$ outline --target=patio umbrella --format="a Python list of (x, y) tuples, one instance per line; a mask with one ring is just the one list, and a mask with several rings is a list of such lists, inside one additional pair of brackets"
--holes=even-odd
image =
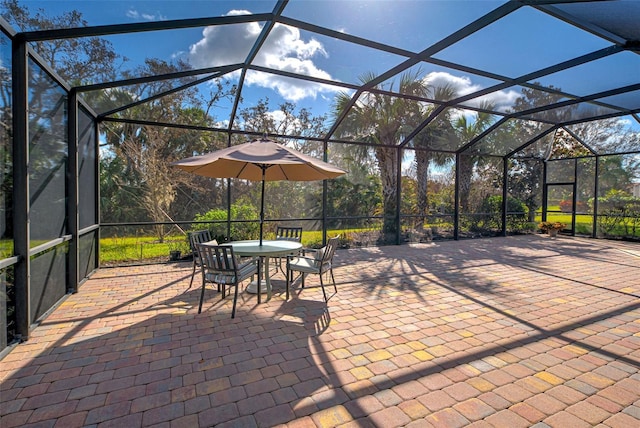
[(263, 240), (264, 198), (265, 182), (282, 180), (295, 181), (311, 181), (335, 178), (346, 173), (344, 170), (263, 137), (243, 144), (233, 146), (210, 153), (181, 160), (171, 164), (186, 171), (202, 176), (214, 178), (236, 178), (262, 182), (260, 214), (260, 246)]

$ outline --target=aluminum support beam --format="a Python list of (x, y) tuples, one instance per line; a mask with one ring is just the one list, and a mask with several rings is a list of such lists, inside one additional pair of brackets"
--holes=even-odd
[(29, 173), (28, 169), (29, 159), (28, 94), (28, 51), (26, 43), (13, 40), (12, 47), (12, 78), (13, 86), (12, 91), (13, 113), (13, 188), (20, 190), (13, 193), (13, 219), (14, 241), (14, 254), (19, 258), (14, 268), (15, 305), (16, 317), (16, 335), (22, 340), (28, 339), (31, 318), (30, 297), (30, 259), (29, 255), (30, 237), (29, 212)]
[(76, 293), (78, 288), (79, 278), (79, 187), (78, 148), (78, 99), (76, 90), (72, 90), (68, 95), (68, 131), (67, 135), (68, 153), (67, 172), (66, 177), (68, 193), (67, 196), (67, 229), (72, 238), (69, 243), (69, 250), (67, 255), (68, 271), (66, 288), (67, 292)]

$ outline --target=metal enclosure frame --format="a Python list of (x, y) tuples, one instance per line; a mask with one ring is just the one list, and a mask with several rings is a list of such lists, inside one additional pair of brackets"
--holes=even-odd
[[(413, 99), (438, 105), (434, 112), (395, 146), (399, 166), (402, 160), (402, 151), (409, 148), (409, 143), (444, 110), (493, 91), (517, 85), (541, 89), (530, 82), (534, 79), (625, 51), (639, 53), (639, 40), (628, 40), (571, 16), (556, 5), (563, 1), (509, 1), (477, 20), (436, 43), (417, 53), (332, 30), (284, 16), (288, 0), (278, 0), (271, 13), (113, 25), (16, 33), (3, 19), (0, 23), (3, 31), (12, 41), (13, 178), (13, 231), (14, 255), (0, 262), (0, 268), (13, 267), (15, 274), (17, 334), (20, 339), (27, 340), (34, 321), (30, 301), (31, 259), (44, 251), (68, 243), (66, 290), (72, 294), (89, 275), (80, 275), (79, 252), (79, 238), (94, 233), (99, 235), (100, 225), (98, 217), (93, 225), (81, 229), (79, 221), (79, 193), (78, 113), (80, 108), (85, 109), (93, 118), (95, 125), (96, 170), (94, 187), (96, 212), (99, 218), (99, 162), (97, 154), (99, 127), (102, 122), (128, 122), (163, 126), (186, 127), (178, 124), (132, 121), (118, 117), (118, 113), (128, 108), (215, 78), (235, 70), (241, 70), (240, 89), (235, 99), (227, 128), (191, 128), (227, 133), (229, 145), (233, 134), (258, 135), (233, 128), (246, 73), (250, 71), (261, 71), (354, 90), (350, 106), (354, 105), (360, 94), (371, 92), (387, 95), (412, 97), (380, 90), (377, 85), (422, 62), (426, 62), (495, 79), (491, 73), (436, 59), (434, 54), (523, 7), (533, 7), (611, 42), (612, 46), (512, 79), (502, 78), (499, 84), (446, 102), (430, 99)], [(161, 76), (151, 76), (72, 87), (63, 81), (49, 65), (45, 64), (29, 43), (37, 41), (94, 36), (252, 22), (265, 22), (260, 35), (243, 63), (205, 69), (190, 70)], [(29, 64), (29, 57), (67, 92), (68, 123), (67, 200), (67, 233), (37, 247), (31, 247), (29, 185)], [(350, 43), (402, 56), (405, 60), (367, 83), (358, 85), (300, 75), (256, 65), (253, 61), (269, 34), (277, 24), (283, 24)], [(196, 79), (191, 83), (107, 112), (96, 114), (82, 98), (84, 92), (154, 81), (207, 74), (205, 78)], [(494, 125), (459, 148), (449, 150), (456, 158), (454, 229), (454, 240), (459, 238), (460, 207), (459, 168), (461, 154), (474, 149), (488, 134), (511, 119), (525, 118), (529, 115), (585, 102), (598, 102), (599, 99), (640, 90), (639, 83), (571, 99), (515, 113), (505, 114)], [(507, 171), (509, 159), (516, 153), (550, 133), (584, 121), (576, 119), (552, 124), (548, 130), (507, 153), (488, 154), (502, 159), (503, 173), (502, 236), (507, 234)], [(305, 139), (322, 143), (326, 161), (328, 144), (365, 144), (343, 139), (335, 134), (347, 114), (348, 108), (336, 120), (325, 135)], [(401, 171), (398, 167), (397, 180), (397, 203), (395, 221), (397, 227), (396, 244), (400, 244), (401, 214)], [(619, 107), (617, 112), (588, 118), (592, 120), (629, 115), (640, 123), (640, 108), (630, 109)], [(594, 238), (597, 221), (598, 177), (601, 154), (593, 150), (596, 174), (595, 181)], [(325, 181), (322, 201), (323, 241), (327, 240), (327, 185)], [(98, 268), (99, 244), (96, 239), (94, 263)], [(542, 180), (545, 184), (543, 198), (546, 204), (546, 164)], [(269, 135), (273, 137), (292, 137), (285, 135)], [(229, 185), (227, 202), (231, 201)]]

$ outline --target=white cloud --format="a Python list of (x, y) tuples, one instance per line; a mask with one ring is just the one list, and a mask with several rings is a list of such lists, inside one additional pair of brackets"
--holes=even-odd
[(442, 87), (448, 85), (452, 87), (456, 92), (458, 96), (463, 96), (481, 89), (480, 85), (474, 85), (468, 76), (455, 76), (445, 72), (431, 72), (425, 76), (423, 80), (428, 84), (434, 87)]
[[(317, 67), (313, 60), (317, 56), (329, 57), (321, 43), (313, 38), (307, 41), (302, 39), (299, 29), (279, 24), (276, 25), (258, 53), (254, 63), (263, 66), (279, 70), (331, 80), (331, 74)], [(249, 23), (207, 27), (203, 31), (201, 40), (190, 46), (188, 57), (191, 64), (197, 68), (203, 68), (244, 62), (262, 28), (259, 23)], [(307, 97), (313, 98), (324, 93), (334, 93), (336, 89), (325, 85), (263, 73), (247, 73), (246, 84), (274, 89), (286, 100), (297, 101)], [(238, 15), (251, 13), (244, 10), (232, 10), (226, 15)]]
[[(481, 90), (482, 86), (473, 83), (468, 76), (455, 76), (446, 72), (431, 72), (425, 76), (424, 81), (433, 86), (443, 86), (448, 84), (456, 90), (458, 96), (464, 96), (472, 93)], [(512, 106), (516, 99), (522, 95), (518, 92), (513, 90), (500, 90), (471, 100), (465, 103), (467, 106), (478, 106), (484, 102), (492, 103), (497, 111), (503, 111), (507, 108)]]
[(126, 17), (137, 20), (141, 19), (147, 21), (158, 21), (167, 20), (167, 17), (159, 13), (155, 14), (151, 14), (142, 12), (142, 13), (134, 9), (129, 9), (126, 13)]
[(514, 90), (502, 91), (503, 90), (485, 95), (472, 100), (466, 103), (467, 105), (474, 106), (478, 106), (483, 103), (486, 102), (494, 105), (494, 110), (502, 111), (506, 111), (508, 108), (512, 107), (516, 99), (522, 96), (522, 94)]

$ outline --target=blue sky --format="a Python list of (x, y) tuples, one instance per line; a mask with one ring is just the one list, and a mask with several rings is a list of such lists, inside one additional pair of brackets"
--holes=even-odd
[[(345, 0), (291, 0), (282, 15), (415, 52), (419, 52), (501, 5), (504, 1), (421, 0), (367, 1)], [(533, 8), (525, 7), (514, 12), (508, 17), (437, 53), (434, 58), (459, 63), (513, 78), (608, 46), (608, 42), (570, 26)], [(259, 53), (258, 63), (273, 68), (358, 84), (358, 77), (367, 72), (381, 73), (403, 61), (404, 57), (382, 53), (290, 27), (278, 26)], [(215, 28), (143, 33), (108, 37), (117, 51), (130, 59), (128, 68), (141, 63), (145, 57), (170, 58), (181, 57), (196, 67), (206, 67), (243, 61), (260, 27), (259, 23)], [(33, 12), (40, 8), (51, 16), (74, 10), (79, 10), (90, 25), (100, 25), (264, 12), (271, 12), (276, 0), (249, 1), (183, 0), (138, 1), (128, 0), (28, 0), (21, 2)], [(638, 56), (628, 53), (607, 58), (598, 63), (544, 77), (543, 83), (584, 95), (624, 84), (637, 83)], [(324, 87), (274, 76), (250, 73), (246, 82), (251, 87), (251, 96), (257, 98), (268, 96), (273, 105), (286, 100), (311, 109), (314, 114), (327, 113), (338, 88)], [(419, 69), (431, 84), (450, 83), (462, 95), (496, 84), (495, 80), (423, 63)], [(492, 93), (487, 98), (504, 111), (519, 94), (519, 88)]]

